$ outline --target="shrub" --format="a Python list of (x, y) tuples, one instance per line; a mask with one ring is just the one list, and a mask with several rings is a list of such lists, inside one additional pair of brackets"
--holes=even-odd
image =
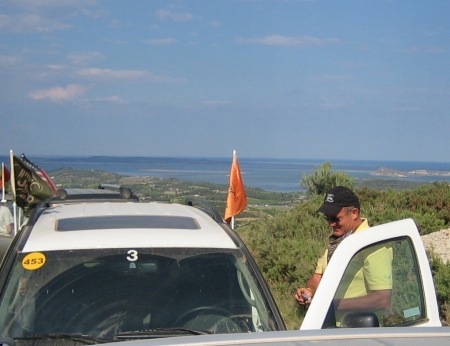
[(304, 175), (301, 182), (301, 187), (305, 189), (309, 195), (322, 195), (336, 186), (340, 185), (352, 188), (354, 184), (354, 180), (351, 176), (344, 172), (333, 171), (331, 163), (325, 162), (310, 175)]
[[(316, 212), (322, 201), (322, 197), (317, 195), (299, 203), (289, 211), (279, 213), (271, 217), (266, 217), (237, 230), (252, 252), (272, 290), (287, 325), (289, 329), (299, 329), (305, 312), (298, 307), (293, 298), (296, 288), (303, 286), (314, 271), (317, 259), (324, 251), (330, 230), (328, 226)], [(450, 185), (446, 183), (435, 183), (426, 185), (412, 190), (392, 191), (394, 190), (378, 191), (364, 189), (356, 191), (362, 202), (362, 215), (368, 217), (370, 224), (375, 225), (406, 218), (413, 218), (425, 234), (440, 230), (449, 226), (449, 217)], [(437, 262), (433, 262), (434, 269), (436, 274), (436, 289), (442, 302), (442, 312), (443, 318), (450, 316), (450, 310), (443, 309), (450, 306), (450, 266)]]

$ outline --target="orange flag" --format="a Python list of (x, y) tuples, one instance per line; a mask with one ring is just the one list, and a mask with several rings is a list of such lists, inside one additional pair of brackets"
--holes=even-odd
[(2, 167), (0, 173), (0, 189), (2, 189), (4, 188), (4, 184), (10, 180), (10, 173), (6, 166), (2, 162)]
[(235, 151), (233, 151), (233, 159), (230, 174), (230, 181), (228, 193), (227, 198), (227, 203), (224, 218), (226, 222), (230, 223), (232, 217), (238, 214), (244, 210), (247, 204), (247, 199), (239, 165), (238, 159)]

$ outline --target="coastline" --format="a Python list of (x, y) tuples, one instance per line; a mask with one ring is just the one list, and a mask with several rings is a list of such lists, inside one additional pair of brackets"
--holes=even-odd
[[(446, 181), (450, 183), (450, 162), (410, 162), (406, 161), (342, 160), (299, 159), (269, 158), (254, 158), (238, 157), (245, 186), (273, 192), (301, 192), (300, 182), (303, 176), (311, 174), (325, 162), (331, 162), (333, 171), (343, 171), (358, 181), (379, 180), (389, 180), (396, 181), (400, 184), (407, 182), (423, 184), (439, 181)], [(127, 157), (105, 156), (47, 156), (27, 155), (27, 157), (48, 173), (65, 168), (70, 168), (84, 170), (100, 170), (128, 176), (152, 176), (158, 178), (172, 178), (186, 181), (207, 182), (218, 184), (228, 184), (231, 158), (215, 157)], [(9, 156), (0, 156), (1, 160), (9, 167)]]
[(431, 171), (424, 169), (415, 170), (409, 171), (401, 171), (383, 167), (372, 173), (373, 176), (390, 177), (398, 178), (417, 177), (450, 177), (450, 171)]

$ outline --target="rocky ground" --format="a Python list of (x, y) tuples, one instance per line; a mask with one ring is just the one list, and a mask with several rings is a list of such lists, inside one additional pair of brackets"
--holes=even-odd
[(450, 262), (450, 228), (422, 236), (422, 239), (427, 250), (429, 250), (440, 257), (441, 257), (445, 264)]

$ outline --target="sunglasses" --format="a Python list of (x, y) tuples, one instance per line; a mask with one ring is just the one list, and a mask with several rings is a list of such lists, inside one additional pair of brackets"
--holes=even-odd
[(351, 213), (353, 209), (350, 209), (343, 215), (339, 217), (335, 216), (333, 216), (323, 215), (324, 219), (329, 223), (338, 223), (342, 221), (345, 216)]

